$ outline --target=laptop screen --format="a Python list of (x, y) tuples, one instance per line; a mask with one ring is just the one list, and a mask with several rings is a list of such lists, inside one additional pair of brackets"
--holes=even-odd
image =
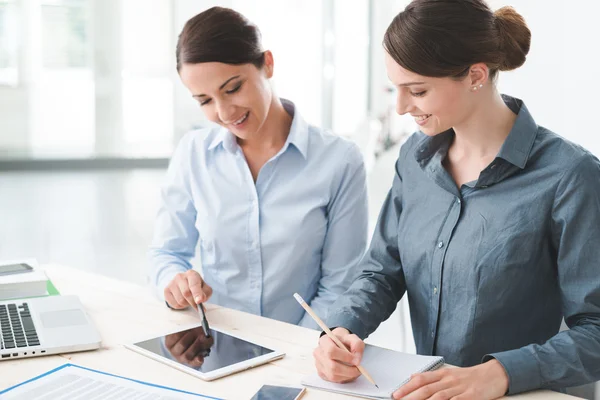
[(137, 343), (135, 345), (153, 353), (164, 357), (201, 372), (205, 373), (245, 361), (274, 352), (273, 350), (257, 345), (216, 330), (210, 330), (210, 337), (206, 336), (202, 327), (198, 326), (190, 329), (155, 338)]

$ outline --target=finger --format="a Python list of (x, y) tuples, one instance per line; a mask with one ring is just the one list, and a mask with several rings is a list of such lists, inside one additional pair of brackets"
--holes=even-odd
[(177, 283), (179, 289), (187, 304), (193, 308), (196, 308), (197, 304), (194, 300), (190, 289), (188, 283), (188, 281), (185, 277), (184, 279), (180, 279)]
[[(195, 303), (197, 304), (207, 302), (208, 298), (205, 288), (209, 288), (209, 286), (205, 283), (200, 275), (195, 271), (187, 276), (187, 280), (190, 291)], [(211, 291), (212, 294), (212, 288)]]
[(350, 335), (346, 335), (340, 338), (342, 342), (349, 350), (353, 356), (353, 360), (352, 364), (358, 366), (362, 358), (364, 352), (365, 344), (357, 335), (352, 334)]
[(183, 335), (180, 339), (172, 348), (171, 352), (174, 356), (179, 357), (183, 355), (189, 348), (195, 340), (195, 334), (192, 332), (188, 332)]
[[(329, 360), (325, 360), (321, 357), (315, 357), (315, 364), (318, 373), (321, 378), (328, 381), (338, 383), (344, 383), (349, 382), (354, 380), (358, 377), (359, 373), (353, 374), (345, 373), (343, 369), (337, 369), (336, 363)], [(347, 368), (351, 368), (358, 372), (358, 370), (354, 367), (348, 367), (342, 364), (337, 363), (341, 366)]]
[[(455, 387), (453, 388), (449, 382), (442, 381), (438, 381), (433, 383), (425, 385), (412, 392), (407, 395), (401, 396), (396, 398), (407, 400), (420, 400), (431, 399), (434, 395), (436, 399), (440, 399), (447, 400), (451, 398), (455, 393), (461, 392)], [(444, 397), (449, 389), (450, 393), (449, 397)]]
[(180, 309), (181, 307), (173, 295), (173, 294), (169, 288), (167, 288), (169, 287), (165, 288), (164, 293), (165, 300), (171, 308), (176, 309)]
[(331, 359), (319, 348), (317, 348), (314, 355), (316, 360), (318, 360), (323, 369), (323, 373), (329, 376), (330, 380), (336, 382), (346, 382), (354, 380), (361, 374), (355, 366), (345, 364)]
[(176, 303), (176, 308), (179, 309), (187, 308), (190, 305), (182, 294), (178, 282), (174, 282), (172, 288), (171, 286), (170, 292), (172, 295)]
[(170, 350), (179, 340), (183, 335), (181, 332), (177, 332), (177, 333), (166, 335), (165, 340), (165, 346)]
[(438, 372), (440, 371), (436, 371), (432, 372), (429, 372), (412, 375), (410, 380), (394, 393), (398, 393), (397, 398), (402, 398), (422, 387), (429, 384), (439, 381), (441, 379), (441, 375)]
[(323, 353), (323, 355), (331, 360), (339, 361), (347, 364), (354, 365), (355, 356), (346, 349), (341, 349), (337, 346), (333, 340), (326, 335), (324, 335), (319, 342), (319, 346)]
[(188, 365), (193, 368), (198, 368), (203, 365), (204, 361), (204, 358), (200, 356), (197, 357), (187, 362)]
[(452, 399), (457, 400), (459, 399), (466, 400), (470, 397), (468, 396), (461, 395), (462, 390), (460, 388), (456, 387), (451, 387), (453, 388), (446, 389), (439, 392), (430, 398), (430, 400), (448, 400)]
[(196, 336), (195, 341), (191, 345), (186, 353), (188, 355), (188, 359), (191, 360), (200, 355), (206, 353), (206, 350), (211, 348), (212, 342), (203, 335), (201, 336)]

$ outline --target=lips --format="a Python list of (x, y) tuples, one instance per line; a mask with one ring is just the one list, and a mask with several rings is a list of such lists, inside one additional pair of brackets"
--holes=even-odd
[(432, 115), (433, 114), (422, 114), (424, 115), (414, 116), (413, 117), (414, 119), (417, 124), (421, 125), (421, 126), (426, 124), (429, 120)]
[(249, 115), (249, 112), (246, 112), (245, 114), (234, 122), (232, 124), (233, 126), (237, 126), (245, 122)]

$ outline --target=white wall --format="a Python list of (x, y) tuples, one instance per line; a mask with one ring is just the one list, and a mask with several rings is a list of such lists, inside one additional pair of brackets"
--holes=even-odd
[(600, 57), (597, 49), (599, 38), (597, 17), (600, 13), (600, 2), (594, 0), (560, 1), (545, 2), (530, 0), (493, 0), (489, 2), (495, 9), (505, 5), (511, 5), (523, 15), (532, 32), (532, 44), (530, 53), (524, 66), (517, 70), (500, 75), (499, 88), (502, 92), (521, 98), (532, 113), (538, 124), (544, 126), (566, 138), (584, 146), (600, 157), (600, 133), (597, 127), (596, 118), (600, 104), (598, 97), (600, 93)]

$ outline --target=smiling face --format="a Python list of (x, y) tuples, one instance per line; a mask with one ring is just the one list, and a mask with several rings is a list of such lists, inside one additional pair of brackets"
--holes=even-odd
[(215, 62), (210, 62), (194, 64), (183, 64), (179, 71), (182, 82), (190, 91), (201, 107), (207, 119), (224, 127), (241, 139), (246, 140), (256, 135), (263, 125), (268, 116), (273, 94), (268, 80), (272, 75), (272, 56), (265, 54), (265, 65), (259, 69), (253, 64), (234, 65)]
[(397, 89), (397, 95), (396, 112), (401, 115), (409, 114), (413, 117), (423, 133), (429, 136), (434, 136), (451, 128), (462, 124), (473, 112), (476, 106), (475, 100), (478, 96), (473, 96), (469, 79), (458, 80), (446, 77), (442, 78), (435, 78), (422, 76), (405, 69), (401, 66), (386, 52), (385, 57), (385, 63), (388, 77)]

